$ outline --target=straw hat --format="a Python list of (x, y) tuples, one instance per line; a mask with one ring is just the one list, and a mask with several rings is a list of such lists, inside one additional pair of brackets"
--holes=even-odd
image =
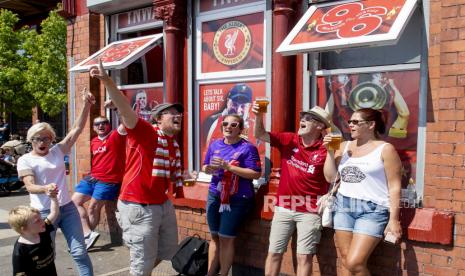
[(301, 116), (306, 113), (311, 114), (317, 117), (320, 121), (324, 123), (327, 128), (331, 126), (331, 117), (329, 113), (324, 109), (318, 106), (315, 106), (309, 110), (305, 110), (300, 112), (300, 114)]

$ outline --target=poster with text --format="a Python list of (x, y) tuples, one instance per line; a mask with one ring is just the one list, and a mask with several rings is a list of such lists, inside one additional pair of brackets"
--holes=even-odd
[(418, 127), (418, 113), (420, 73), (417, 69), (413, 71), (381, 72), (371, 73), (345, 74), (331, 75), (318, 78), (318, 104), (326, 109), (331, 113), (333, 122), (341, 131), (345, 140), (351, 140), (350, 129), (347, 122), (354, 111), (363, 108), (371, 108), (383, 111), (386, 121), (386, 133), (380, 138), (395, 146), (402, 160), (403, 166), (403, 186), (407, 185), (410, 179), (415, 180), (415, 174)]
[(201, 73), (223, 72), (226, 71), (263, 68), (264, 64), (263, 62), (264, 24), (263, 25), (264, 16), (263, 12), (217, 20), (202, 22), (202, 34)]
[(200, 111), (200, 141), (201, 163), (202, 165), (210, 142), (223, 136), (221, 127), (224, 116), (230, 114), (239, 114), (244, 120), (244, 128), (242, 136), (257, 146), (262, 164), (262, 172), (264, 172), (265, 160), (265, 144), (257, 140), (253, 137), (253, 130), (255, 117), (251, 111), (251, 107), (253, 100), (257, 97), (266, 96), (265, 87), (265, 81), (253, 81), (249, 82), (212, 84), (199, 85)]
[(152, 87), (150, 88), (126, 89), (122, 89), (122, 91), (125, 95), (129, 101), (134, 111), (135, 110), (139, 117), (151, 123), (151, 109), (157, 105), (163, 102), (163, 87)]

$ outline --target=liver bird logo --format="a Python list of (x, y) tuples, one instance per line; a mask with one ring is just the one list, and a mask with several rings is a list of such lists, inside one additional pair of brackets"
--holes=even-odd
[(230, 56), (234, 55), (235, 49), (235, 43), (238, 35), (238, 31), (240, 31), (236, 29), (231, 35), (231, 33), (226, 35), (224, 45), (227, 50), (227, 51), (225, 54), (225, 56)]

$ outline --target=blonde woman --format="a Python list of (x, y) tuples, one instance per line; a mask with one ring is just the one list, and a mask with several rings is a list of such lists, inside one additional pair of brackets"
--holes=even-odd
[[(80, 275), (93, 275), (93, 270), (91, 261), (87, 253), (80, 217), (77, 209), (71, 199), (70, 192), (66, 183), (65, 171), (64, 156), (69, 153), (72, 147), (81, 133), (87, 120), (91, 106), (96, 101), (91, 93), (85, 93), (85, 88), (82, 96), (83, 104), (83, 108), (77, 120), (65, 138), (60, 142), (54, 145), (52, 143), (56, 137), (55, 130), (47, 123), (38, 123), (33, 125), (27, 132), (27, 140), (32, 143), (32, 151), (19, 158), (17, 166), (19, 176), (24, 183), (30, 195), (31, 207), (38, 209), (44, 219), (50, 212), (50, 200), (49, 196), (53, 191), (57, 190), (57, 196), (60, 207), (60, 214), (54, 224), (57, 227), (61, 228), (66, 240), (72, 256), (77, 266)], [(52, 239), (53, 241), (56, 232), (52, 232)]]

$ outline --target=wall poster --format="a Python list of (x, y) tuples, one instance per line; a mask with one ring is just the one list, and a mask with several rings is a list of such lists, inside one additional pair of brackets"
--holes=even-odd
[(253, 130), (255, 118), (251, 111), (251, 104), (256, 97), (266, 96), (265, 81), (250, 81), (246, 82), (211, 84), (201, 84), (199, 87), (199, 96), (200, 110), (199, 114), (200, 130), (200, 143), (201, 163), (202, 165), (210, 142), (216, 139), (223, 137), (221, 127), (223, 116), (230, 114), (239, 114), (244, 120), (244, 128), (242, 136), (257, 146), (262, 164), (262, 171), (264, 174), (265, 168), (265, 143), (256, 140), (253, 136)]
[(263, 56), (264, 48), (264, 12), (250, 14), (232, 17), (228, 18), (202, 22), (201, 27), (202, 32), (201, 39), (201, 74), (207, 73), (222, 72), (234, 70), (259, 69), (264, 67), (264, 60)]
[(345, 74), (337, 74), (318, 77), (318, 105), (325, 107), (332, 115), (333, 122), (341, 131), (345, 140), (350, 140), (350, 130), (347, 122), (354, 111), (361, 108), (371, 108), (382, 110), (387, 121), (385, 134), (382, 139), (394, 145), (400, 156), (403, 164), (402, 173), (402, 186), (405, 187), (416, 180), (416, 160), (419, 101), (420, 70), (404, 71)]
[(134, 111), (135, 110), (139, 117), (151, 123), (151, 109), (157, 105), (163, 102), (163, 87), (147, 87), (149, 88), (125, 89), (121, 89), (121, 90), (127, 98), (131, 105)]

